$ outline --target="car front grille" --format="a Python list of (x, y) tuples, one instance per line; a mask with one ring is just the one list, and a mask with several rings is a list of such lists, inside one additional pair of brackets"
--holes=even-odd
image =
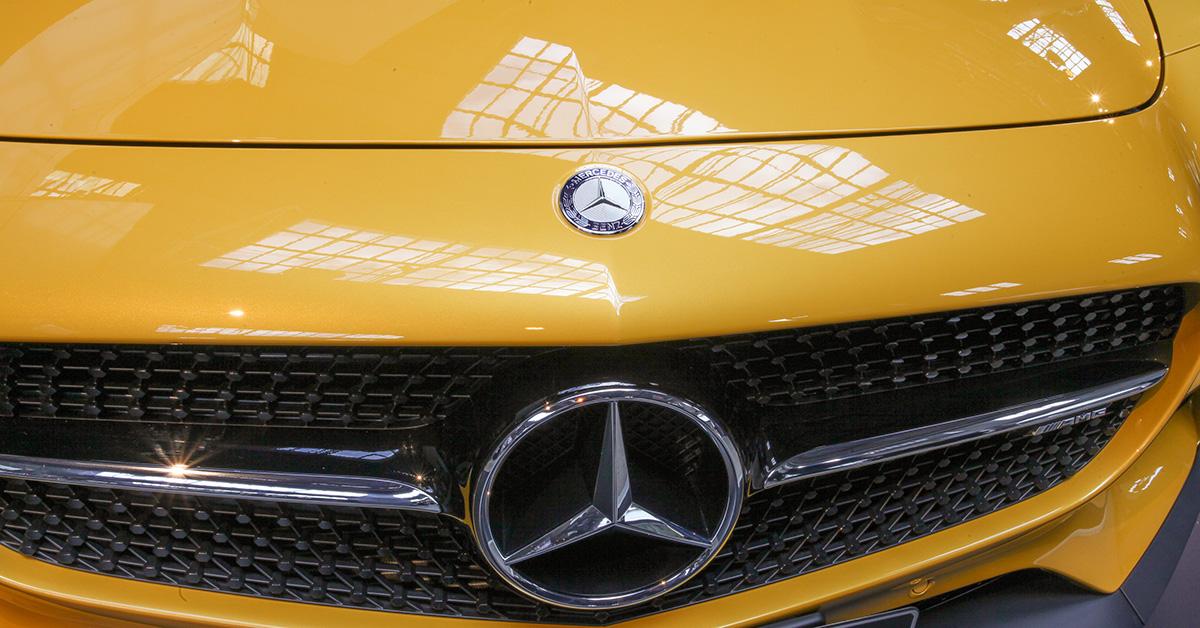
[(420, 614), (588, 624), (607, 623), (700, 602), (848, 561), (985, 515), (1054, 487), (1093, 459), (1126, 419), (1137, 399), (1127, 399), (1108, 406), (1101, 417), (1038, 435), (1014, 432), (761, 491), (747, 500), (731, 539), (711, 564), (683, 587), (643, 605), (612, 612), (589, 613), (555, 608), (521, 597), (484, 568), (464, 525), (447, 516), (379, 510), (241, 501), (92, 488), (19, 480), (0, 480), (0, 544), (38, 559), (82, 570), (152, 582), (293, 601)]
[[(826, 442), (862, 437), (864, 427), (853, 421), (819, 421), (860, 401), (881, 417), (899, 415), (874, 400), (926, 409), (929, 399), (960, 388), (983, 400), (1018, 383), (1072, 371), (1059, 384), (1085, 387), (1133, 359), (1168, 366), (1170, 344), (1188, 304), (1184, 286), (1169, 285), (884, 320), (620, 347), (477, 348), (358, 348), (0, 344), (0, 418), (20, 437), (0, 453), (21, 456), (94, 456), (102, 435), (130, 456), (153, 450), (161, 460), (175, 461), (182, 452), (218, 461), (226, 444), (274, 451), (272, 463), (305, 473), (313, 460), (333, 461), (348, 473), (424, 473), (445, 514), (295, 503), (277, 503), (72, 485), (29, 479), (0, 479), (0, 544), (43, 561), (117, 577), (282, 600), (416, 614), (586, 624), (610, 623), (709, 600), (851, 560), (983, 516), (1050, 489), (1091, 461), (1126, 419), (1137, 398), (1115, 401), (1084, 423), (1058, 423), (1048, 432), (1015, 431), (756, 490), (747, 498), (728, 543), (700, 574), (668, 594), (631, 608), (593, 613), (548, 606), (518, 593), (486, 567), (465, 524), (461, 490), (486, 446), (505, 432), (515, 412), (543, 397), (602, 376), (673, 385), (685, 395), (696, 393), (751, 452), (770, 427), (787, 424), (805, 433), (818, 428)], [(694, 472), (698, 441), (686, 434), (666, 433), (649, 417), (630, 422), (629, 448), (684, 477)], [(572, 452), (573, 423), (539, 434), (538, 455), (512, 471), (536, 476)], [(232, 457), (226, 468), (245, 469), (258, 458)], [(956, 417), (923, 417), (933, 424)]]
[[(555, 352), (588, 360), (587, 348), (349, 348), (0, 344), (0, 417), (130, 420), (147, 422), (347, 428), (408, 428), (440, 421), (465, 408), (500, 372), (519, 372), (534, 358)], [(706, 373), (733, 398), (763, 405), (793, 405), (911, 387), (1065, 361), (1148, 344), (1173, 336), (1185, 304), (1182, 287), (1171, 285), (886, 320), (623, 347), (628, 354), (676, 355)]]
[(410, 428), (444, 419), (475, 394), (506, 364), (525, 360), (537, 350), (503, 349), (392, 349), (288, 347), (247, 347), (11, 345), (0, 347), (0, 416), (129, 420), (151, 422), (288, 426)]
[(740, 397), (761, 405), (789, 405), (836, 399), (986, 375), (1092, 356), (1158, 341), (1173, 336), (1182, 313), (1183, 291), (1179, 286), (1164, 286), (878, 321), (703, 339), (691, 345), (689, 351), (705, 354), (715, 378)]

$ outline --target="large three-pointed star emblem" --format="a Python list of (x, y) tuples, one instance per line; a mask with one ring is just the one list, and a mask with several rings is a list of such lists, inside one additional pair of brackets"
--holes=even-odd
[(539, 600), (576, 609), (605, 609), (629, 606), (662, 595), (696, 575), (715, 556), (733, 528), (744, 492), (744, 473), (736, 446), (724, 427), (691, 402), (654, 389), (616, 383), (602, 383), (574, 388), (528, 407), (482, 463), (473, 490), (472, 521), (480, 549), (494, 570), (515, 588)]
[(597, 470), (592, 502), (572, 517), (554, 527), (539, 538), (504, 558), (511, 565), (564, 547), (613, 528), (619, 529), (672, 543), (706, 547), (712, 542), (707, 536), (656, 514), (634, 502), (622, 431), (619, 402), (608, 402), (600, 459), (600, 465)]

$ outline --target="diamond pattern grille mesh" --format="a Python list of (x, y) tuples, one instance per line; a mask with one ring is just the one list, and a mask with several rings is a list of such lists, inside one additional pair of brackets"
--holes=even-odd
[(689, 345), (688, 350), (705, 355), (715, 378), (737, 396), (762, 405), (788, 405), (826, 400), (978, 376), (1056, 362), (1142, 345), (1171, 337), (1179, 324), (1184, 303), (1183, 289), (1178, 286), (1164, 286), (879, 321), (705, 339)]
[(12, 345), (0, 347), (0, 416), (135, 420), (158, 422), (343, 427), (411, 427), (443, 419), (471, 397), (507, 364), (526, 359), (538, 351), (511, 349), (381, 349), (233, 347)]
[[(0, 344), (0, 416), (127, 420), (178, 423), (404, 428), (445, 419), (477, 395), (497, 374), (553, 349), (511, 348), (378, 348), (133, 346)], [(1062, 361), (1150, 343), (1172, 336), (1181, 317), (1185, 297), (1181, 286), (1161, 286), (1100, 294), (879, 321), (738, 335), (639, 347), (682, 351), (735, 397), (764, 405), (792, 405), (953, 380)]]

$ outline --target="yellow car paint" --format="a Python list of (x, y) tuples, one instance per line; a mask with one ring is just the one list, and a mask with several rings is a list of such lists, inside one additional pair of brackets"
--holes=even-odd
[(0, 136), (120, 140), (425, 143), (532, 142), (608, 142), (833, 134), (991, 125), (1090, 117), (1139, 107), (1152, 98), (1162, 73), (1152, 20), (1142, 0), (1056, 0), (1045, 2), (858, 0), (756, 3), (752, 11), (737, 3), (706, 3), (700, 11), (690, 0), (608, 1), (599, 14), (593, 4), (537, 0), (529, 2), (431, 0), (332, 4), (305, 0), (174, 0), (167, 2), (107, 0), (58, 0), (0, 8)]
[[(879, 318), (1122, 287), (1198, 280), (1196, 192), (1189, 156), (1176, 150), (1184, 133), (1167, 108), (1156, 106), (1137, 114), (1088, 123), (976, 132), (860, 138), (801, 143), (544, 150), (205, 149), (0, 143), (0, 265), (22, 269), (0, 283), (0, 336), (10, 340), (148, 342), (434, 344), (615, 344)], [(587, 161), (618, 164), (647, 183), (647, 220), (635, 233), (608, 239), (579, 234), (558, 219), (551, 198), (563, 178)], [(1157, 256), (1139, 264), (1120, 263), (1136, 255)], [(781, 193), (757, 186), (777, 179)]]
[(1162, 48), (1165, 54), (1170, 55), (1200, 45), (1200, 11), (1196, 11), (1196, 4), (1190, 0), (1150, 0), (1149, 4), (1152, 9), (1162, 42)]
[[(977, 80), (996, 106), (986, 111), (967, 97), (937, 101), (936, 117), (921, 119), (917, 97), (885, 107), (859, 93), (835, 107), (805, 90), (886, 81), (882, 73), (846, 76), (845, 67), (869, 67), (883, 49), (927, 59), (947, 17), (892, 10), (887, 18), (910, 29), (887, 35), (869, 9), (890, 3), (824, 3), (814, 11), (858, 25), (876, 40), (850, 45), (832, 67), (808, 68), (810, 80), (789, 85), (739, 66), (750, 88), (712, 90), (648, 62), (668, 58), (642, 48), (643, 64), (619, 57), (596, 65), (595, 76), (650, 87), (665, 101), (685, 102), (728, 127), (618, 133), (596, 129), (539, 139), (579, 145), (509, 146), (539, 138), (440, 136), (446, 115), (520, 35), (538, 36), (523, 18), (539, 19), (548, 38), (555, 5), (452, 5), (377, 27), (384, 42), (441, 18), (440, 37), (491, 10), (501, 33), (444, 59), (443, 77), (404, 68), (433, 98), (408, 99), (395, 84), (368, 95), (352, 90), (381, 66), (341, 55), (349, 42), (329, 41), (325, 62), (359, 72), (324, 99), (290, 76), (290, 64), (323, 44), (281, 24), (282, 4), (235, 2), (231, 12), (257, 6), (250, 30), (269, 29), (279, 47), (266, 87), (253, 87), (253, 73), (214, 84), (163, 85), (178, 74), (152, 69), (158, 47), (134, 52), (142, 66), (87, 84), (97, 89), (43, 94), (38, 119), (0, 115), (0, 225), (0, 264), (11, 270), (0, 282), (0, 337), (6, 341), (363, 344), (618, 344), (905, 315), (1160, 283), (1200, 283), (1198, 131), (1200, 127), (1200, 49), (1188, 49), (1192, 28), (1163, 27), (1166, 60), (1153, 51), (1131, 72), (1132, 49), (1100, 3), (976, 3), (953, 16), (958, 25), (1039, 18), (1107, 51), (1073, 81), (1002, 31), (992, 42), (1012, 47), (984, 60), (1021, 69), (1008, 78), (1048, 99), (1039, 104), (968, 68), (937, 76), (935, 92)], [(1068, 482), (1020, 504), (899, 547), (758, 589), (630, 622), (638, 626), (744, 625), (820, 608), (834, 619), (909, 603), (915, 579), (929, 596), (1025, 567), (1053, 570), (1097, 591), (1113, 591), (1136, 562), (1175, 498), (1195, 454), (1198, 418), (1183, 400), (1200, 379), (1200, 316), (1190, 314), (1176, 340), (1173, 369), (1095, 460)], [(0, 625), (361, 625), (488, 626), (495, 623), (328, 608), (132, 582), (50, 566), (3, 549), (0, 559)], [(620, 165), (647, 184), (649, 220), (634, 233), (606, 240), (572, 232), (553, 213), (554, 188), (575, 168), (590, 161)], [(0, 86), (23, 45), (71, 24), (76, 11), (123, 8), (98, 2), (42, 5), (0, 25)], [(1099, 111), (1093, 92), (1116, 111), (1151, 99), (1165, 67), (1162, 96), (1138, 112), (1083, 122), (977, 131), (755, 141), (779, 131), (809, 135), (902, 128), (940, 128), (1085, 116)], [(48, 137), (114, 140), (420, 142), (447, 145), (422, 149), (196, 147), (14, 141)], [(1112, 1), (1143, 54), (1155, 39), (1140, 3)], [(697, 52), (690, 39), (709, 17), (686, 15), (670, 28), (681, 59)], [(230, 40), (224, 36), (175, 41), (198, 60)], [(790, 95), (804, 106), (745, 105), (755, 95)], [(128, 51), (157, 34), (136, 32), (109, 44)], [(1154, 0), (1159, 24), (1186, 1)], [(384, 96), (390, 106), (361, 111), (347, 101)], [(330, 17), (316, 6), (295, 8), (300, 22)], [(571, 42), (579, 58), (592, 57), (598, 41)]]

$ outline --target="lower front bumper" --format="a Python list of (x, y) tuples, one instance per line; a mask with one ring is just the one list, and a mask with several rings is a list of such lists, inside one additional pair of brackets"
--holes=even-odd
[(920, 628), (937, 628), (969, 625), (985, 628), (1018, 625), (1030, 628), (1057, 628), (1070, 625), (1085, 625), (1097, 628), (1140, 627), (1148, 624), (1161, 628), (1192, 625), (1200, 614), (1200, 600), (1194, 596), (1195, 575), (1200, 569), (1200, 533), (1197, 524), (1200, 517), (1200, 464), (1194, 464), (1174, 506), (1140, 561), (1118, 590), (1110, 594), (1091, 593), (1048, 573), (1028, 571), (1011, 574), (963, 592), (947, 595), (944, 599), (931, 601), (922, 608)]

